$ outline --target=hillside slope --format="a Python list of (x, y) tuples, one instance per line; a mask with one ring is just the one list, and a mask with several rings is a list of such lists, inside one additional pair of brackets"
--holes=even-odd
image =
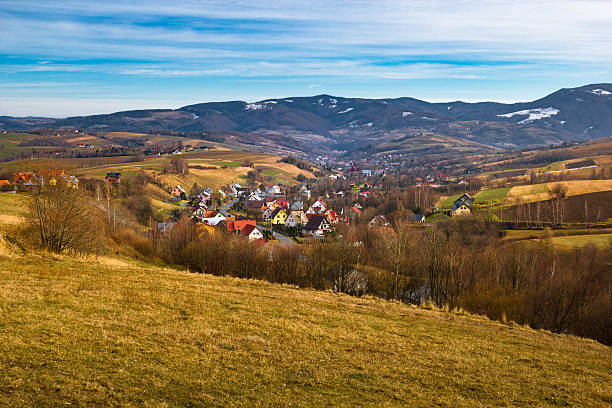
[(400, 132), (400, 137), (411, 137), (425, 133), (439, 134), (498, 148), (512, 148), (557, 144), (567, 141), (582, 141), (612, 136), (612, 84), (603, 83), (559, 90), (543, 98), (529, 102), (509, 104), (487, 102), (471, 103), (460, 102), (432, 103), (408, 97), (381, 99), (347, 98), (323, 94), (314, 96), (264, 100), (252, 103), (241, 101), (213, 102), (190, 105), (175, 110), (167, 109), (136, 110), (109, 114), (74, 117), (61, 119), (0, 117), (0, 129), (19, 131), (44, 127), (58, 127), (105, 131), (149, 132), (162, 130), (166, 131), (189, 132), (219, 131), (230, 132), (237, 141), (255, 146), (280, 145), (304, 152), (338, 150), (354, 150), (372, 143), (392, 141)]
[(612, 367), (609, 348), (592, 341), (488, 321), (483, 318), (426, 310), (370, 298), (357, 298), (247, 280), (199, 275), (116, 259), (76, 260), (67, 257), (31, 254), (27, 256), (0, 256), (0, 405), (9, 407), (66, 405), (91, 406), (421, 406), (609, 406), (612, 402)]

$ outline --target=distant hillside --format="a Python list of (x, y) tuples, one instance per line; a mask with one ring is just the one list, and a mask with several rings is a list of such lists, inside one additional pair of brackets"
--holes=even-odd
[(276, 143), (295, 146), (296, 150), (305, 152), (352, 151), (372, 143), (391, 142), (399, 138), (428, 135), (441, 135), (496, 148), (512, 148), (557, 144), (566, 141), (581, 141), (612, 136), (612, 84), (593, 84), (577, 88), (562, 89), (536, 101), (511, 104), (486, 102), (476, 103), (455, 102), (445, 103), (430, 103), (413, 98), (379, 99), (346, 98), (324, 95), (266, 100), (254, 103), (239, 101), (205, 103), (187, 106), (174, 110), (142, 110), (60, 119), (0, 117), (0, 129), (22, 131), (42, 127), (58, 127), (105, 131), (149, 132), (153, 130), (169, 130), (181, 132), (222, 131), (256, 134), (255, 145), (261, 144), (257, 137), (272, 139)]
[(608, 406), (612, 401), (612, 371), (609, 348), (593, 341), (494, 322), (482, 317), (427, 310), (371, 298), (358, 298), (255, 281), (188, 273), (120, 259), (102, 258), (89, 260), (41, 254), (13, 255), (3, 249), (0, 235), (0, 405), (6, 407), (41, 406), (292, 406), (309, 407), (332, 406), (441, 406), (454, 407), (497, 406), (574, 406), (587, 407)]

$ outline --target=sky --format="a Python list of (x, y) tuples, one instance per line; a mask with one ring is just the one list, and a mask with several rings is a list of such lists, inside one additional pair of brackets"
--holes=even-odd
[(170, 1), (148, 0), (144, 1), (0, 0), (0, 115), (62, 117), (143, 108), (175, 108), (194, 103), (231, 100), (257, 101), (268, 98), (330, 94), (336, 96), (378, 98), (409, 96), (430, 101), (492, 101), (509, 102), (535, 100), (560, 88), (612, 81), (612, 0), (468, 1), (464, 0), (290, 1)]

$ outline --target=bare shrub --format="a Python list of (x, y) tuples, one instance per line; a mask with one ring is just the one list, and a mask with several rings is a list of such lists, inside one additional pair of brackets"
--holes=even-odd
[(33, 193), (33, 199), (30, 205), (29, 218), (30, 224), (36, 232), (41, 246), (57, 253), (66, 251), (77, 253), (100, 253), (104, 250), (105, 244), (104, 223), (94, 207), (85, 196), (79, 190), (71, 188), (60, 182), (54, 186), (47, 186)]

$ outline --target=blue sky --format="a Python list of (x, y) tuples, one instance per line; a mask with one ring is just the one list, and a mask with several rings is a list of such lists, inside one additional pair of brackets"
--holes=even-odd
[(326, 93), (352, 97), (389, 97), (410, 96), (432, 101), (466, 100), (518, 101), (536, 99), (559, 88), (612, 81), (612, 0), (472, 1), (457, 0), (375, 1), (235, 1), (113, 1), (95, 2), (64, 0), (1, 0), (0, 19), (3, 28), (0, 37), (0, 115), (70, 116), (139, 108), (175, 108), (192, 103), (223, 100), (255, 100)]

